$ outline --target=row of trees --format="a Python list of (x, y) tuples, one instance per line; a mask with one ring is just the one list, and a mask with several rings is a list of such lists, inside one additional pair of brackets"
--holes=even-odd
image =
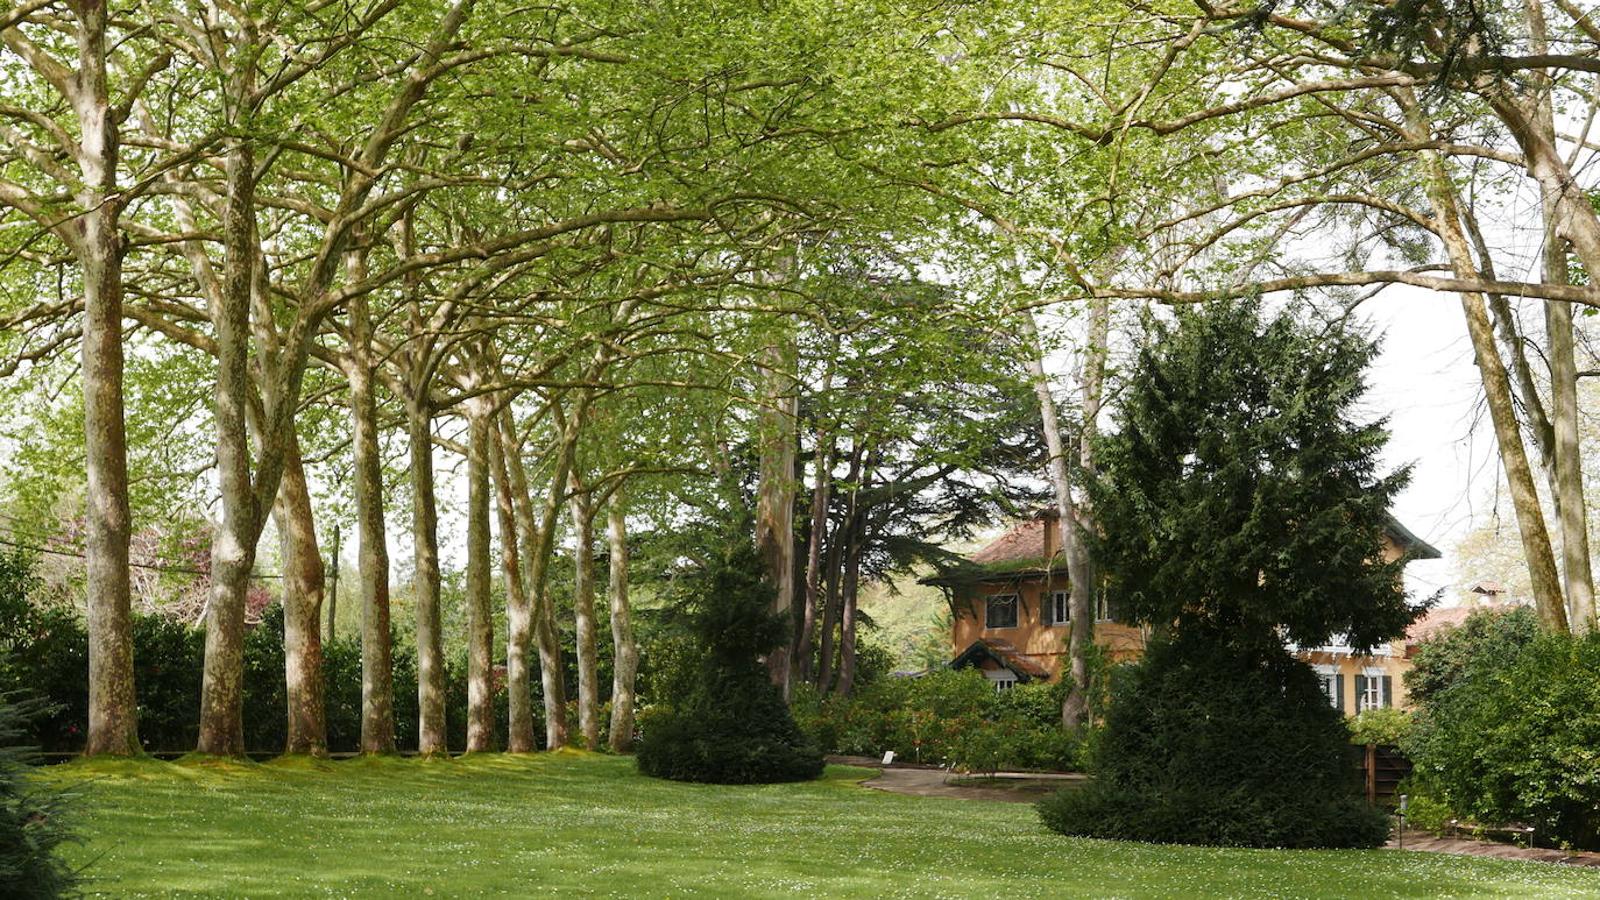
[[(469, 682), (468, 749), (494, 746), (495, 594), (503, 596), (508, 749), (534, 749), (533, 679), (541, 680), (547, 747), (567, 743), (562, 653), (575, 655), (579, 742), (596, 745), (607, 695), (613, 742), (631, 739), (638, 649), (630, 634), (629, 528), (674, 528), (694, 506), (734, 506), (752, 492), (783, 558), (782, 601), (808, 611), (790, 654), (800, 676), (848, 693), (853, 679), (860, 580), (930, 553), (929, 534), (986, 519), (1010, 493), (958, 475), (983, 468), (1004, 480), (1028, 455), (1008, 397), (1007, 343), (979, 307), (951, 317), (948, 294), (919, 284), (913, 263), (888, 255), (918, 239), (930, 200), (894, 189), (836, 142), (859, 128), (837, 117), (866, 102), (871, 71), (830, 74), (837, 42), (923, 27), (904, 17), (821, 20), (816, 8), (621, 9), (604, 2), (533, 11), (462, 0), (448, 5), (382, 2), (352, 6), (23, 3), (0, 18), (6, 91), (3, 173), (7, 354), (14, 396), (57, 414), (27, 418), (12, 473), (11, 535), (71, 553), (78, 509), (90, 640), (89, 753), (137, 753), (130, 633), (131, 571), (161, 561), (130, 556), (136, 497), (145, 529), (161, 508), (207, 509), (200, 752), (242, 753), (242, 647), (254, 590), (275, 555), (284, 609), (289, 753), (325, 751), (321, 616), (327, 599), (325, 532), (330, 520), (354, 525), (361, 625), (363, 751), (393, 750), (392, 589), (404, 564), (417, 652), (421, 752), (443, 751), (446, 555), (461, 553)], [(802, 566), (793, 521), (802, 417), (818, 462)], [(570, 544), (574, 645), (562, 648), (551, 569), (559, 543)], [(599, 684), (601, 616), (595, 558), (605, 528), (613, 684)], [(403, 563), (390, 545), (403, 532), (411, 548)], [(454, 539), (440, 521), (465, 519)]]
[[(850, 691), (862, 579), (932, 558), (936, 541), (1031, 495), (1019, 474), (1046, 470), (1063, 521), (1093, 522), (1084, 494), (1117, 331), (1114, 301), (1184, 302), (1314, 288), (1351, 307), (1385, 285), (1408, 284), (1461, 295), (1541, 614), (1548, 628), (1588, 629), (1595, 618), (1577, 425), (1574, 305), (1600, 306), (1588, 274), (1600, 261), (1600, 221), (1585, 191), (1596, 23), (1567, 0), (1423, 5), (1402, 17), (1380, 3), (1179, 4), (983, 3), (907, 9), (895, 4), (621, 4), (590, 0), (534, 9), (477, 0), (336, 4), (27, 0), (1, 11), (0, 296), (5, 366), (19, 415), (7, 496), (22, 527), (55, 532), (65, 508), (79, 514), (91, 653), (90, 753), (136, 752), (129, 631), (134, 513), (202, 505), (209, 513), (201, 751), (241, 752), (240, 654), (262, 537), (275, 533), (282, 576), (291, 751), (320, 751), (319, 641), (329, 521), (355, 526), (362, 616), (364, 749), (392, 748), (391, 623), (395, 563), (409, 566), (424, 751), (442, 749), (442, 603), (449, 558), (462, 555), (474, 749), (490, 746), (496, 591), (504, 596), (509, 747), (531, 750), (535, 653), (550, 746), (567, 741), (551, 568), (558, 543), (570, 544), (580, 734), (591, 745), (600, 732), (598, 535), (603, 521), (608, 548), (614, 740), (631, 733), (628, 531), (679, 526), (691, 509), (752, 503), (757, 545), (794, 638), (766, 660), (774, 681)], [(1081, 533), (1066, 530), (1073, 594), (1072, 672), (1086, 673), (1092, 571)], [(1075, 402), (1061, 405), (1045, 368), (1062, 328), (1077, 336)], [(1064, 719), (1081, 723), (1086, 703), (1072, 692)], [(1533, 251), (1538, 277), (1507, 277)], [(1532, 327), (1518, 315), (1524, 297), (1543, 313)]]

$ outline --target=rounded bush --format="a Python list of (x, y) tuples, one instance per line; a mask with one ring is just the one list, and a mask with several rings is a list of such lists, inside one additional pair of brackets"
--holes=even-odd
[(640, 718), (641, 737), (636, 749), (637, 767), (647, 775), (675, 780), (727, 784), (768, 783), (808, 780), (820, 776), (824, 765), (822, 753), (797, 728), (776, 687), (762, 679), (744, 679), (730, 684), (712, 686), (674, 707), (653, 709)]
[(805, 780), (819, 776), (824, 764), (820, 749), (801, 732), (777, 688), (769, 682), (761, 657), (788, 639), (784, 622), (770, 612), (775, 591), (760, 574), (763, 567), (745, 528), (736, 527), (724, 547), (681, 580), (678, 607), (683, 611), (687, 643), (672, 672), (660, 673), (660, 682), (669, 687), (663, 702), (640, 717), (636, 760), (641, 773), (676, 780), (715, 783), (759, 783)]
[(1040, 818), (1049, 827), (1064, 834), (1169, 843), (1266, 847), (1368, 847), (1380, 845), (1388, 835), (1388, 818), (1361, 799), (1342, 716), (1328, 705), (1310, 669), (1276, 644), (1247, 645), (1223, 633), (1194, 629), (1187, 634), (1156, 640), (1113, 702), (1094, 754), (1090, 784), (1061, 792), (1039, 803)]

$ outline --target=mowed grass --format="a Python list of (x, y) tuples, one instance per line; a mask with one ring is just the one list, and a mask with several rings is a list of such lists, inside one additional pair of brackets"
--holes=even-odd
[(889, 897), (1475, 897), (1600, 896), (1600, 873), (1550, 865), (1392, 851), (1259, 851), (1159, 846), (1063, 838), (1044, 830), (1028, 805), (898, 796), (860, 787), (870, 771), (833, 766), (817, 783), (752, 787), (697, 786), (656, 781), (636, 774), (631, 759), (560, 752), (521, 759), (495, 755), (453, 760), (364, 759), (333, 763), (289, 760), (257, 765), (214, 761), (75, 763), (48, 770), (44, 777), (81, 792), (79, 823), (84, 842), (70, 849), (73, 862), (88, 865), (91, 893), (120, 897), (265, 896), (460, 897), (495, 895), (725, 896), (778, 895)]

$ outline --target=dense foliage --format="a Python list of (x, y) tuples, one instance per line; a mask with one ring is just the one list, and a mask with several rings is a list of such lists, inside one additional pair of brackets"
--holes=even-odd
[(62, 818), (68, 799), (61, 790), (39, 784), (29, 775), (35, 749), (25, 746), (29, 720), (41, 713), (43, 705), (38, 699), (23, 699), (18, 693), (0, 692), (0, 885), (5, 896), (25, 900), (57, 897), (71, 892), (78, 880), (77, 873), (57, 855), (58, 846), (74, 837)]
[(1155, 641), (1117, 694), (1093, 758), (1093, 780), (1081, 789), (1067, 789), (1040, 803), (1040, 816), (1048, 827), (1065, 834), (1159, 842), (1270, 847), (1369, 847), (1381, 844), (1389, 832), (1386, 816), (1360, 799), (1342, 717), (1327, 702), (1311, 671), (1279, 645), (1263, 642), (1252, 646), (1200, 629), (1186, 629)]
[(900, 762), (947, 765), (965, 771), (1074, 769), (1080, 765), (1083, 741), (1060, 728), (1060, 708), (1066, 687), (1059, 683), (1032, 683), (997, 692), (979, 670), (969, 669), (959, 671), (939, 670), (914, 678), (888, 678), (872, 684), (847, 697), (800, 690), (794, 698), (795, 715), (802, 728), (827, 752), (877, 757), (892, 749)]
[(1600, 850), (1600, 786), (1595, 777), (1600, 762), (1600, 635), (1536, 634), (1533, 610), (1520, 609), (1503, 613), (1483, 612), (1473, 615), (1462, 626), (1424, 644), (1408, 684), (1420, 704), (1415, 731), (1405, 744), (1416, 767), (1409, 789), (1441, 804), (1456, 817), (1491, 826), (1521, 824), (1534, 826), (1534, 841)]
[(1378, 347), (1360, 334), (1305, 320), (1293, 309), (1268, 317), (1259, 302), (1221, 302), (1178, 313), (1174, 321), (1151, 319), (1133, 376), (1115, 414), (1116, 429), (1103, 439), (1099, 452), (1105, 477), (1092, 484), (1096, 514), (1103, 535), (1095, 552), (1107, 576), (1106, 595), (1121, 617), (1156, 626), (1206, 624), (1220, 633), (1281, 634), (1302, 646), (1317, 646), (1341, 634), (1353, 648), (1369, 648), (1402, 634), (1414, 617), (1400, 580), (1402, 563), (1380, 561), (1393, 498), (1408, 481), (1408, 469), (1380, 476), (1379, 455), (1389, 435), (1383, 423), (1356, 420), (1366, 388), (1364, 371)]
[(1349, 719), (1351, 742), (1360, 745), (1400, 745), (1412, 732), (1413, 720), (1411, 713), (1402, 709), (1390, 707), (1366, 709)]
[(1406, 471), (1382, 477), (1376, 471), (1386, 429), (1355, 419), (1375, 345), (1358, 334), (1304, 320), (1292, 309), (1267, 318), (1259, 301), (1213, 304), (1152, 322), (1116, 416), (1116, 430), (1101, 442), (1102, 477), (1092, 485), (1101, 533), (1095, 544), (1113, 610), (1158, 632), (1128, 685), (1115, 692), (1087, 790), (1061, 794), (1040, 806), (1045, 824), (1063, 833), (1167, 842), (1294, 847), (1373, 847), (1387, 836), (1386, 818), (1358, 799), (1343, 719), (1327, 702), (1308, 666), (1292, 657), (1284, 641), (1317, 646), (1339, 634), (1361, 649), (1401, 635), (1416, 613), (1406, 602), (1399, 563), (1381, 561), (1390, 501), (1406, 480)]
[(761, 576), (759, 555), (740, 529), (684, 579), (679, 600), (693, 651), (682, 656), (680, 670), (668, 678), (676, 685), (663, 702), (641, 716), (637, 759), (640, 772), (674, 780), (720, 783), (761, 783), (812, 779), (821, 774), (824, 759), (814, 743), (798, 728), (778, 688), (770, 682), (761, 657), (788, 639), (785, 622), (771, 612), (774, 590)]

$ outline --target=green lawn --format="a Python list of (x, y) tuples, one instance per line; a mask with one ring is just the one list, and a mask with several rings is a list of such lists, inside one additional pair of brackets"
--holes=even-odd
[(888, 795), (858, 786), (866, 771), (832, 766), (823, 780), (810, 784), (739, 788), (683, 785), (639, 777), (630, 759), (558, 753), (530, 758), (490, 756), (454, 761), (384, 760), (314, 763), (302, 760), (257, 765), (192, 762), (77, 763), (49, 770), (48, 777), (82, 790), (81, 844), (72, 850), (74, 861), (89, 864), (93, 892), (117, 896), (436, 896), (602, 894), (619, 896), (742, 895), (1015, 897), (1600, 896), (1600, 873), (1562, 867), (1389, 851), (1256, 851), (1169, 847), (1062, 838), (1041, 828), (1030, 806)]

